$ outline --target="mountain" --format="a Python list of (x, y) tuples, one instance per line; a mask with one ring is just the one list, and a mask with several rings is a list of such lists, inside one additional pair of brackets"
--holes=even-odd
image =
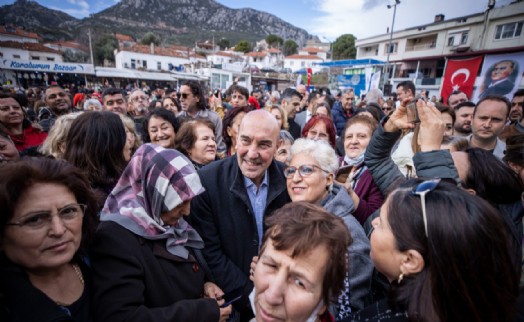
[(74, 27), (79, 21), (79, 20), (61, 11), (49, 9), (41, 5), (34, 1), (24, 0), (19, 0), (11, 5), (7, 5), (0, 7), (0, 25), (11, 24), (17, 26), (22, 27), (28, 31), (33, 31), (44, 37), (47, 40), (67, 40), (75, 38)]
[(11, 23), (39, 33), (46, 39), (59, 40), (66, 40), (75, 38), (86, 41), (86, 29), (91, 28), (95, 39), (105, 33), (112, 32), (117, 32), (130, 35), (139, 40), (146, 32), (152, 32), (160, 36), (164, 44), (175, 43), (193, 46), (196, 41), (225, 38), (233, 45), (240, 40), (246, 40), (253, 42), (261, 39), (270, 34), (276, 34), (285, 39), (294, 39), (300, 46), (313, 37), (304, 30), (296, 27), (271, 14), (251, 9), (231, 9), (213, 0), (123, 0), (115, 5), (81, 20), (72, 17), (62, 12), (46, 8), (33, 1), (25, 0), (17, 0), (14, 4), (0, 7), (0, 23)]

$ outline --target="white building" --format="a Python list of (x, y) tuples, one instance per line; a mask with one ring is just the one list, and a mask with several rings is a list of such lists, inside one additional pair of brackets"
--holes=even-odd
[(206, 63), (205, 57), (196, 54), (187, 47), (180, 46), (162, 47), (158, 47), (151, 44), (150, 46), (140, 45), (135, 45), (125, 50), (115, 51), (115, 62), (116, 68), (134, 69), (148, 71), (164, 71), (166, 72), (174, 70), (179, 71), (183, 71), (186, 69), (185, 65), (188, 65), (200, 63)]
[(243, 73), (240, 71), (227, 70), (223, 69), (209, 68), (202, 68), (197, 70), (197, 74), (205, 77), (209, 77), (210, 84), (209, 87), (213, 89), (219, 89), (224, 90), (226, 89), (235, 82), (237, 84), (246, 88), (251, 92), (252, 88), (251, 81), (251, 75), (248, 73)]
[(207, 61), (212, 64), (215, 65), (219, 65), (236, 62), (243, 61), (243, 57), (239, 55), (230, 52), (218, 51), (218, 52), (211, 54), (207, 55)]
[(299, 55), (304, 55), (317, 56), (321, 58), (325, 61), (328, 59), (328, 52), (325, 50), (321, 48), (315, 47), (306, 47), (297, 51)]
[(42, 44), (30, 42), (2, 41), (0, 41), (0, 58), (5, 59), (14, 59), (28, 61), (60, 62), (62, 62), (62, 56), (60, 52), (56, 50), (43, 46)]
[(41, 38), (37, 33), (31, 32), (26, 31), (21, 28), (12, 26), (0, 26), (0, 41), (9, 41), (22, 42), (39, 43)]
[(47, 47), (55, 50), (60, 52), (64, 52), (68, 50), (75, 54), (79, 53), (84, 54), (89, 54), (89, 49), (85, 46), (75, 41), (59, 41), (55, 42), (51, 42), (45, 43), (43, 45)]
[(391, 44), (389, 62), (393, 67), (389, 69), (394, 87), (397, 82), (409, 79), (414, 80), (418, 87), (425, 89), (437, 94), (441, 84), (445, 66), (446, 58), (462, 56), (473, 56), (481, 54), (492, 54), (524, 51), (524, 37), (522, 32), (524, 20), (524, 1), (516, 1), (508, 5), (498, 8), (489, 8), (486, 12), (445, 20), (444, 15), (438, 14), (433, 22), (428, 24), (395, 31), (391, 34), (384, 34), (356, 40), (357, 59), (376, 59), (384, 62), (388, 60), (388, 49), (391, 36)]
[(295, 72), (302, 69), (307, 68), (312, 68), (314, 65), (314, 63), (320, 63), (325, 61), (321, 57), (314, 55), (306, 55), (297, 54), (293, 55), (287, 56), (284, 59), (284, 68), (288, 68)]

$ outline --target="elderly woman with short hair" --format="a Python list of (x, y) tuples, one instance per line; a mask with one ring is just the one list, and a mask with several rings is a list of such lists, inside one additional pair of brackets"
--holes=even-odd
[(338, 167), (338, 158), (333, 148), (323, 140), (316, 141), (308, 139), (297, 139), (291, 148), (291, 160), (284, 172), (287, 179), (287, 190), (292, 201), (305, 201), (320, 205), (326, 210), (343, 219), (353, 237), (353, 242), (348, 249), (348, 257), (350, 269), (343, 294), (339, 299), (339, 303), (333, 307), (337, 320), (348, 317), (350, 313), (365, 307), (369, 295), (373, 266), (369, 255), (370, 247), (368, 240), (361, 225), (351, 213), (356, 209), (353, 201), (345, 188), (334, 181), (334, 177)]

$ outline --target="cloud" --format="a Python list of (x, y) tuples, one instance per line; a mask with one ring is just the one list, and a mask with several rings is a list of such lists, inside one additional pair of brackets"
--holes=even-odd
[(66, 1), (73, 5), (78, 6), (82, 9), (79, 10), (85, 10), (89, 11), (90, 7), (90, 5), (84, 0), (68, 0)]
[[(359, 39), (385, 34), (391, 26), (393, 15), (393, 9), (388, 9), (387, 5), (395, 2), (392, 0), (318, 0), (315, 8), (319, 14), (306, 29), (312, 33), (333, 40), (344, 34), (351, 33)], [(401, 4), (397, 8), (394, 30), (399, 30), (426, 24), (432, 23), (436, 14), (445, 14), (446, 19), (483, 12), (486, 4), (482, 1), (476, 0), (462, 0), (461, 6), (457, 6), (455, 1), (447, 0), (401, 0)]]
[(90, 13), (89, 10), (81, 8), (79, 9), (67, 9), (55, 7), (48, 7), (51, 9), (61, 11), (66, 13), (76, 18), (83, 18), (89, 16)]

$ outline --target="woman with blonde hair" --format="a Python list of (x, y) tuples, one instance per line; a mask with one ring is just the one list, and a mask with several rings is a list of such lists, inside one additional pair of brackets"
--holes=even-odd
[(125, 143), (124, 153), (126, 161), (129, 161), (131, 157), (134, 153), (143, 143), (143, 142), (140, 136), (137, 132), (135, 124), (133, 120), (129, 117), (118, 113), (124, 125), (126, 136), (126, 145)]
[(61, 116), (56, 120), (43, 144), (39, 147), (38, 151), (43, 154), (47, 156), (51, 156), (57, 159), (62, 159), (65, 151), (65, 144), (66, 138), (68, 134), (72, 123), (82, 112), (72, 113)]
[(288, 119), (286, 111), (281, 107), (278, 105), (273, 105), (268, 108), (268, 110), (276, 119), (280, 126), (281, 131), (282, 130), (288, 130), (289, 128)]

